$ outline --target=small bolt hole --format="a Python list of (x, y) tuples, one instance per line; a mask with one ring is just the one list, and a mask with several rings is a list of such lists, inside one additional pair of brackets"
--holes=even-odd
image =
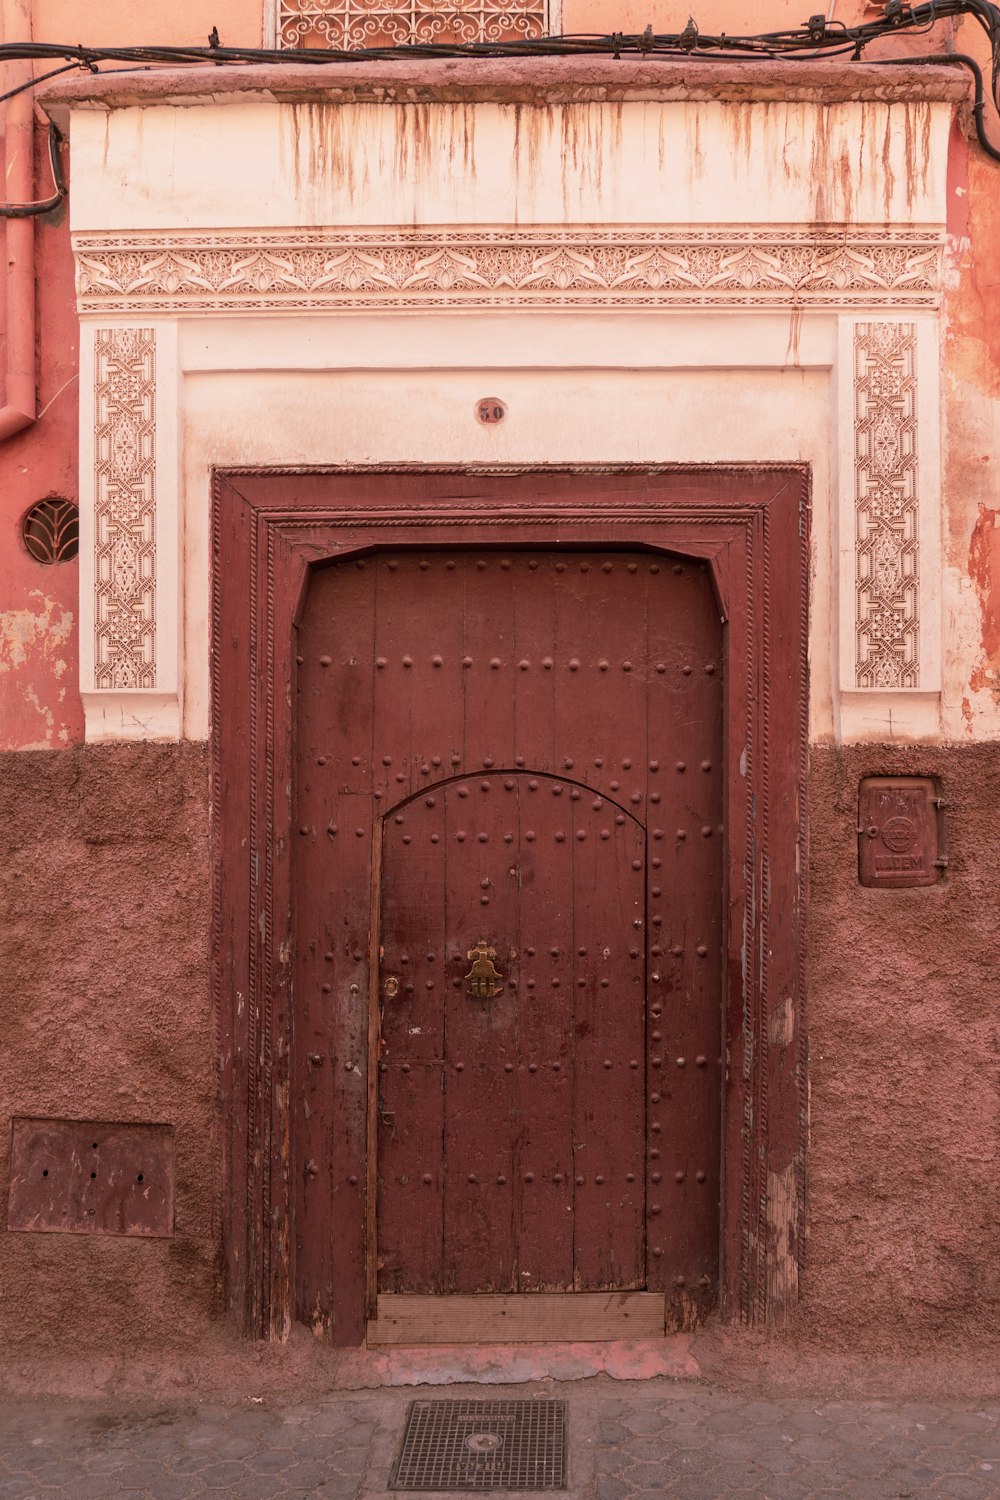
[(141, 1183), (144, 1179), (144, 1174), (140, 1172), (137, 1176), (136, 1180)]
[(43, 1178), (47, 1178), (49, 1174), (48, 1169), (43, 1169), (43, 1170), (42, 1174)]
[(90, 1174), (91, 1180), (96, 1179), (97, 1174), (93, 1170)]
[(92, 1142), (92, 1149), (97, 1150), (98, 1148), (98, 1143), (94, 1142), (93, 1144)]

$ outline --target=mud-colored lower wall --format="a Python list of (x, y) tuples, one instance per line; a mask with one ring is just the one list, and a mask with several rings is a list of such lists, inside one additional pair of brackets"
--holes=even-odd
[[(193, 1340), (224, 1315), (221, 1283), (220, 1138), (210, 975), (210, 891), (207, 753), (202, 745), (95, 746), (0, 756), (0, 834), (4, 900), (0, 994), (0, 1344), (105, 1349)], [(847, 1349), (919, 1350), (994, 1337), (1000, 1310), (1000, 989), (996, 964), (1000, 821), (1000, 749), (972, 745), (906, 750), (889, 747), (815, 748), (811, 760), (811, 893), (808, 964), (811, 1107), (808, 1232), (795, 1338)], [(175, 1231), (170, 1239), (10, 1232), (5, 1221), (11, 1118), (20, 1115), (171, 1124), (176, 1146)], [(862, 775), (894, 773), (936, 774), (945, 798), (949, 867), (940, 885), (909, 891), (863, 890), (857, 881), (857, 790)]]
[[(980, 744), (904, 750), (883, 746), (813, 749), (810, 780), (810, 908), (808, 924), (808, 1011), (811, 1099), (808, 1230), (798, 1327), (805, 1336), (831, 1346), (918, 1349), (996, 1339), (1000, 1326), (1000, 968), (997, 960), (1000, 873), (1000, 745)], [(859, 887), (857, 875), (858, 782), (872, 773), (936, 775), (944, 798), (949, 867), (939, 885), (911, 890), (881, 891)]]
[[(0, 882), (5, 896), (0, 931), (0, 1344), (112, 1347), (195, 1337), (209, 1319), (221, 1315), (218, 1092), (209, 978), (211, 897), (208, 843), (208, 758), (204, 745), (80, 746), (62, 751), (0, 755)], [(171, 1238), (9, 1231), (7, 1218), (11, 1118), (21, 1115), (101, 1121), (167, 1123), (175, 1132), (175, 1228)]]

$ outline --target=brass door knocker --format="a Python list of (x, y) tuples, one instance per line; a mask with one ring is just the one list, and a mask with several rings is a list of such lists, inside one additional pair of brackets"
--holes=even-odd
[(468, 992), (471, 997), (479, 999), (492, 999), (500, 993), (503, 977), (497, 970), (492, 960), (496, 957), (496, 948), (489, 947), (485, 940), (480, 940), (473, 950), (468, 951), (467, 956), (472, 962), (472, 967), (465, 977), (468, 985)]

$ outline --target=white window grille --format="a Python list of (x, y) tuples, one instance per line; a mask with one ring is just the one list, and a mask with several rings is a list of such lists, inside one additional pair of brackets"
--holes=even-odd
[(560, 0), (268, 0), (265, 9), (265, 45), (280, 49), (325, 48), (341, 50), (433, 43), (501, 43), (558, 34)]

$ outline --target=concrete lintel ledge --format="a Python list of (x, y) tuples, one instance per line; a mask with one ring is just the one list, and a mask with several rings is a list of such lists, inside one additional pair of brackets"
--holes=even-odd
[(305, 103), (376, 102), (391, 104), (487, 101), (542, 106), (561, 103), (712, 100), (725, 102), (792, 101), (831, 103), (856, 101), (960, 103), (970, 95), (966, 71), (945, 66), (828, 63), (664, 61), (598, 58), (520, 57), (496, 59), (445, 59), (335, 64), (267, 64), (225, 67), (156, 68), (136, 73), (88, 74), (50, 84), (40, 91), (40, 100), (58, 124), (72, 108), (117, 109), (162, 105), (191, 106), (204, 103)]

